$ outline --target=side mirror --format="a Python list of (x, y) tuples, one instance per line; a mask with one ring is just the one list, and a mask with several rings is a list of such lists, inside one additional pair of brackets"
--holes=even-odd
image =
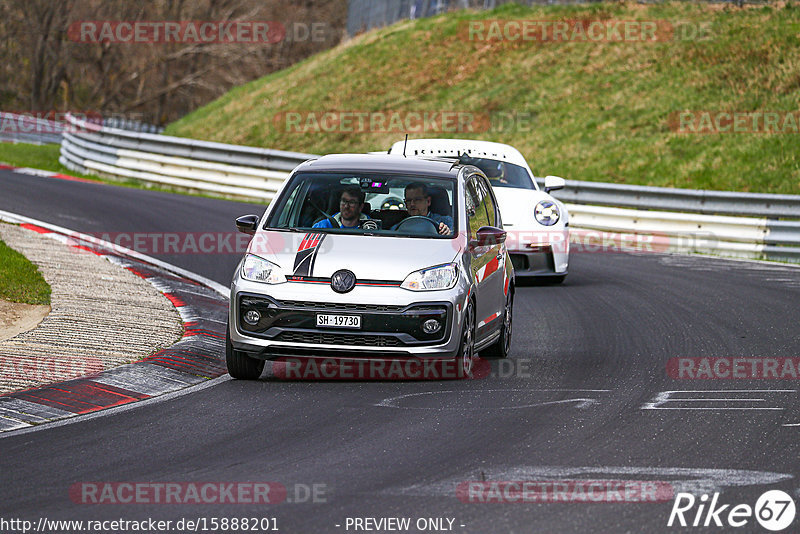
[(563, 178), (556, 176), (550, 175), (545, 178), (544, 190), (547, 194), (548, 192), (564, 188), (566, 186), (566, 182)]
[(256, 215), (246, 215), (240, 217), (236, 219), (236, 226), (239, 232), (254, 235), (256, 232), (259, 220), (259, 217)]
[(490, 226), (483, 226), (476, 233), (476, 238), (469, 243), (471, 248), (483, 246), (492, 246), (506, 242), (507, 232), (504, 230)]

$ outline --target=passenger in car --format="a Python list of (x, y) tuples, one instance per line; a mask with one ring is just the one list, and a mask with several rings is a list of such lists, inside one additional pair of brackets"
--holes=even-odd
[(410, 216), (423, 216), (439, 223), (438, 232), (442, 235), (447, 235), (451, 234), (453, 225), (453, 219), (451, 215), (438, 214), (430, 211), (431, 201), (431, 196), (427, 186), (423, 183), (419, 182), (415, 182), (406, 186), (405, 191), (405, 200), (406, 208)]
[[(342, 191), (340, 198), (340, 211), (331, 217), (339, 224), (339, 228), (354, 229), (359, 227), (361, 221), (369, 219), (367, 215), (362, 212), (365, 199), (365, 193), (357, 186), (349, 186)], [(326, 218), (313, 224), (312, 228), (333, 228), (331, 221)]]

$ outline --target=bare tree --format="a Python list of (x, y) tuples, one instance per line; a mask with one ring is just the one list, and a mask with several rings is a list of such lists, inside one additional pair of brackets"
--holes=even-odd
[[(285, 0), (266, 2), (262, 0), (156, 0), (140, 3), (115, 0), (7, 0), (0, 7), (0, 59), (5, 60), (0, 69), (0, 105), (9, 108), (97, 110), (105, 114), (114, 113), (138, 114), (147, 121), (161, 123), (169, 122), (223, 94), (231, 88), (285, 67), (338, 43), (344, 32), (348, 0)], [(288, 29), (286, 37), (278, 43), (115, 42), (76, 42), (66, 29), (83, 21), (213, 21), (219, 23), (242, 21), (278, 21)], [(325, 24), (325, 40), (311, 40), (308, 32), (299, 41), (292, 31), (298, 26), (306, 29), (313, 24)]]

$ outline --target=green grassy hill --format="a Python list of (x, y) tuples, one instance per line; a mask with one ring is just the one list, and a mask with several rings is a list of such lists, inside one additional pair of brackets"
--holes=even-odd
[[(429, 19), (402, 22), (358, 37), (296, 65), (240, 87), (169, 126), (167, 134), (232, 143), (315, 153), (381, 151), (404, 136), (401, 131), (361, 132), (338, 126), (331, 133), (308, 128), (308, 114), (319, 119), (325, 111), (391, 113), (456, 111), (476, 114), (478, 133), (411, 133), (411, 137), (464, 137), (511, 143), (523, 152), (537, 175), (556, 174), (569, 179), (680, 187), (800, 194), (800, 136), (797, 123), (780, 118), (779, 129), (785, 133), (683, 133), (675, 130), (677, 113), (684, 111), (735, 112), (793, 112), (800, 117), (800, 6), (790, 4), (741, 9), (729, 6), (676, 3), (650, 5), (605, 3), (585, 6), (525, 7), (510, 4), (489, 12), (461, 11)], [(592, 42), (573, 35), (552, 42), (469, 38), (469, 24), (477, 20), (655, 21), (659, 41)], [(292, 112), (301, 114), (300, 126), (285, 122)]]

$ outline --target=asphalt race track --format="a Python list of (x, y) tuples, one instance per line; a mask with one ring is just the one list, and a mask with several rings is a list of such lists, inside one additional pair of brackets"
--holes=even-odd
[[(697, 496), (720, 492), (719, 503), (755, 505), (760, 494), (776, 488), (800, 499), (800, 413), (796, 379), (671, 379), (666, 366), (672, 357), (800, 357), (800, 269), (778, 265), (659, 254), (583, 253), (571, 257), (570, 275), (564, 285), (517, 288), (512, 361), (492, 363), (492, 375), (475, 380), (402, 382), (282, 381), (267, 378), (254, 382), (224, 380), (182, 396), (143, 404), (122, 412), (0, 439), (0, 517), (31, 520), (165, 520), (227, 518), (274, 518), (281, 533), (356, 532), (354, 518), (410, 517), (413, 533), (418, 519), (447, 518), (441, 525), (429, 522), (424, 530), (478, 533), (572, 532), (656, 532), (709, 531), (766, 532), (752, 517), (742, 529), (667, 526), (674, 498), (653, 502), (470, 502), (458, 493), (459, 484), (474, 481), (609, 481), (651, 482)], [(96, 184), (78, 183), (0, 171), (0, 208), (83, 232), (231, 232), (235, 216), (264, 211), (258, 206)], [(85, 504), (69, 490), (84, 482), (181, 483), (273, 482), (287, 487), (287, 500), (277, 504)], [(228, 286), (238, 254), (152, 254)], [(694, 521), (697, 505), (685, 517)]]

